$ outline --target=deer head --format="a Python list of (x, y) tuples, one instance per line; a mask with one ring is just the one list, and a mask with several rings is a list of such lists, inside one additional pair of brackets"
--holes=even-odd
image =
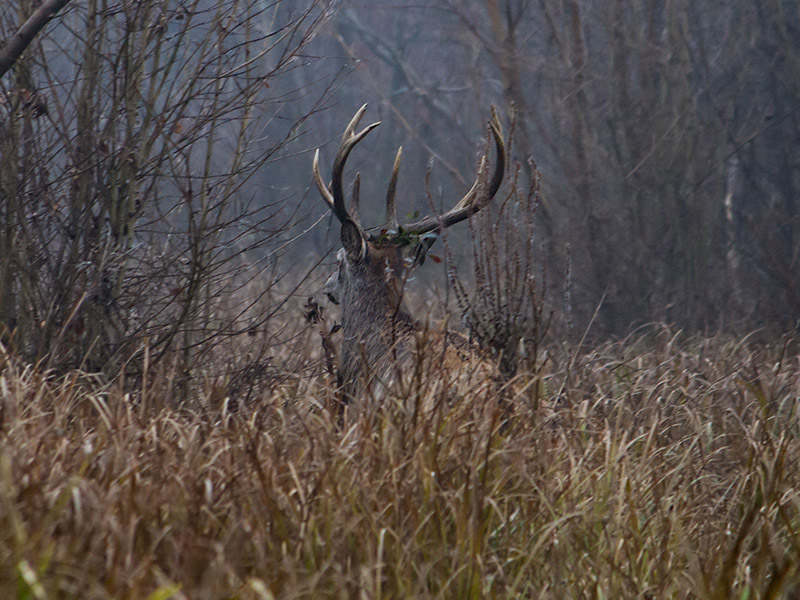
[[(346, 208), (343, 185), (344, 166), (353, 148), (381, 123), (374, 123), (356, 132), (367, 106), (365, 103), (357, 112), (345, 130), (333, 166), (330, 186), (325, 184), (319, 170), (319, 149), (315, 154), (313, 164), (314, 179), (322, 197), (341, 226), (340, 236), (342, 247), (337, 254), (337, 267), (326, 286), (329, 299), (342, 306), (342, 370), (345, 381), (358, 375), (360, 360), (377, 361), (392, 347), (403, 344), (402, 337), (417, 329), (416, 320), (402, 306), (403, 283), (407, 269), (423, 260), (425, 253), (441, 231), (466, 219), (487, 206), (501, 185), (505, 166), (505, 145), (500, 124), (494, 108), (489, 126), (497, 152), (497, 161), (491, 179), (487, 183), (487, 157), (483, 156), (474, 185), (449, 211), (442, 215), (427, 217), (419, 221), (401, 225), (397, 220), (395, 198), (402, 148), (397, 152), (386, 197), (386, 217), (384, 226), (371, 231), (363, 229), (358, 218), (360, 176), (356, 174), (350, 211)], [(404, 251), (414, 247), (414, 256), (404, 257)]]

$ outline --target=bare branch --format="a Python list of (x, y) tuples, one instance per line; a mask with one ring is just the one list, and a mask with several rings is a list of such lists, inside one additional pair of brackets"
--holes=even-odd
[(10, 69), (37, 35), (44, 27), (70, 0), (47, 0), (37, 9), (0, 51), (0, 79)]

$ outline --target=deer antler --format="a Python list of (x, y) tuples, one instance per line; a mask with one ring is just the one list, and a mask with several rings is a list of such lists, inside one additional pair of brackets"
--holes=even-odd
[[(343, 133), (342, 140), (334, 161), (330, 189), (325, 184), (319, 172), (319, 149), (315, 154), (313, 165), (314, 178), (323, 199), (342, 225), (341, 238), (344, 248), (351, 257), (363, 257), (365, 250), (365, 242), (366, 236), (358, 223), (357, 214), (354, 219), (346, 209), (343, 187), (343, 172), (347, 159), (353, 148), (381, 123), (372, 123), (359, 132), (354, 133), (367, 107), (365, 103), (356, 113)], [(354, 204), (357, 211), (358, 199), (358, 184), (354, 191)]]
[(398, 227), (395, 200), (396, 189), (402, 155), (402, 146), (398, 148), (394, 163), (386, 198), (386, 227), (391, 230), (397, 231)]
[(494, 107), (492, 107), (492, 117), (489, 126), (494, 139), (497, 153), (497, 161), (492, 178), (487, 187), (481, 180), (487, 157), (483, 157), (475, 182), (472, 187), (452, 209), (443, 215), (428, 217), (420, 221), (401, 226), (404, 233), (420, 235), (434, 231), (439, 231), (464, 220), (487, 206), (499, 189), (504, 176), (506, 157), (505, 143), (503, 137), (502, 128)]
[[(492, 107), (492, 118), (489, 122), (489, 127), (494, 140), (497, 153), (497, 161), (491, 180), (486, 184), (485, 171), (487, 156), (483, 156), (474, 185), (451, 210), (440, 216), (427, 217), (423, 220), (398, 227), (395, 198), (402, 152), (402, 146), (398, 151), (393, 167), (386, 199), (386, 227), (396, 233), (390, 238), (396, 240), (407, 239), (406, 234), (420, 235), (434, 231), (439, 231), (464, 220), (487, 206), (499, 189), (504, 176), (506, 157), (506, 150), (500, 122), (494, 107)], [(372, 123), (359, 132), (354, 133), (367, 107), (365, 103), (356, 113), (345, 130), (334, 161), (330, 187), (325, 184), (319, 169), (319, 149), (315, 154), (313, 161), (313, 173), (315, 182), (323, 199), (342, 225), (341, 239), (344, 246), (350, 256), (363, 256), (367, 237), (359, 224), (357, 213), (358, 209), (359, 179), (357, 175), (351, 212), (346, 209), (343, 188), (343, 173), (346, 161), (354, 147), (381, 123)]]
[(381, 123), (379, 122), (372, 123), (358, 133), (354, 133), (368, 105), (364, 104), (356, 113), (343, 133), (342, 141), (335, 157), (332, 173), (332, 180), (330, 189), (324, 182), (319, 169), (319, 148), (316, 152), (313, 161), (313, 173), (316, 184), (323, 199), (329, 206), (336, 217), (342, 222), (346, 220), (354, 221), (345, 206), (345, 199), (343, 189), (343, 171), (347, 160), (353, 148)]
[(333, 198), (333, 209), (334, 213), (340, 221), (352, 219), (345, 207), (345, 200), (343, 190), (343, 172), (345, 164), (353, 148), (381, 123), (379, 122), (370, 124), (357, 134), (354, 133), (368, 105), (364, 104), (357, 112), (347, 127), (343, 135), (341, 144), (334, 161), (332, 176), (331, 190)]
[(334, 203), (333, 196), (328, 186), (324, 182), (320, 173), (319, 166), (319, 149), (317, 149), (314, 156), (312, 168), (315, 182), (322, 197), (332, 211), (334, 210)]

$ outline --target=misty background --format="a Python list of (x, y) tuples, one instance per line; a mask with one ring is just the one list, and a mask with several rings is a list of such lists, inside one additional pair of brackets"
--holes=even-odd
[[(464, 194), (474, 179), (492, 104), (508, 132), (515, 112), (511, 161), (497, 204), (514, 185), (526, 190), (539, 169), (542, 181), (535, 225), (554, 322), (602, 337), (624, 335), (643, 323), (667, 322), (690, 331), (790, 330), (800, 321), (800, 8), (794, 0), (715, 1), (517, 0), (342, 1), (264, 0), (250, 2), (73, 0), (0, 83), (0, 318), (5, 340), (25, 355), (94, 368), (143, 356), (199, 364), (221, 344), (245, 333), (262, 344), (239, 361), (266, 369), (274, 344), (292, 341), (283, 322), (297, 312), (297, 301), (319, 290), (338, 244), (338, 232), (311, 182), (311, 159), (317, 147), (327, 177), (343, 129), (360, 105), (370, 103), (365, 120), (383, 125), (355, 150), (348, 164), (347, 182), (361, 172), (361, 222), (378, 226), (395, 151), (404, 146), (397, 212), (446, 210)], [(17, 0), (0, 7), (0, 39), (12, 35), (34, 3)], [(450, 242), (457, 264), (470, 260), (469, 232), (465, 226)], [(418, 278), (443, 280), (441, 266), (425, 264)]]
[[(585, 325), (600, 305), (596, 325), (606, 333), (623, 334), (636, 324), (662, 319), (688, 328), (731, 327), (745, 319), (750, 326), (792, 327), (800, 317), (797, 204), (800, 167), (800, 9), (795, 2), (627, 2), (486, 0), (477, 2), (436, 1), (424, 3), (346, 2), (318, 38), (314, 51), (327, 59), (314, 64), (308, 81), (341, 67), (343, 71), (329, 110), (316, 121), (311, 146), (335, 137), (356, 107), (367, 100), (384, 123), (368, 150), (354, 153), (353, 162), (365, 175), (366, 198), (382, 198), (395, 147), (404, 145), (405, 160), (401, 190), (419, 208), (426, 208), (423, 176), (429, 157), (436, 158), (434, 176), (448, 198), (458, 198), (471, 180), (488, 106), (495, 103), (507, 115), (513, 103), (518, 112), (513, 159), (523, 163), (530, 154), (542, 172), (541, 240), (548, 250), (551, 279), (563, 277), (567, 246), (571, 254), (572, 308), (576, 325)], [(300, 167), (298, 188), (308, 176)]]

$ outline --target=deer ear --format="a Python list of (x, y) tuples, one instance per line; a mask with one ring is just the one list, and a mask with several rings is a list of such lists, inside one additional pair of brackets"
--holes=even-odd
[(366, 251), (366, 244), (362, 232), (356, 223), (350, 219), (345, 219), (341, 225), (341, 241), (350, 262), (359, 262), (365, 257)]

